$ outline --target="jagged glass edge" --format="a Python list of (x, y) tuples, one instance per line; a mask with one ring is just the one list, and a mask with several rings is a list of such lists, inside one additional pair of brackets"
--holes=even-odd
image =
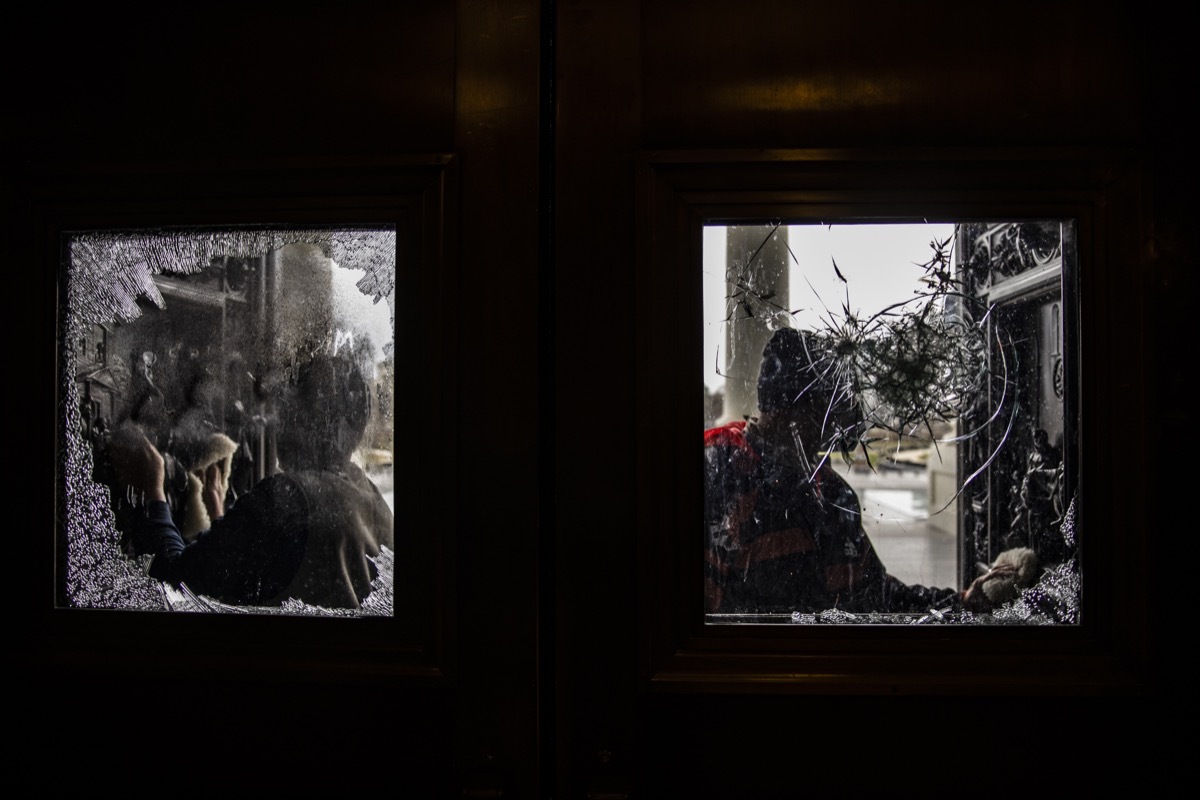
[(108, 488), (93, 481), (92, 451), (82, 436), (74, 344), (95, 324), (132, 322), (142, 314), (136, 301), (143, 296), (161, 308), (164, 304), (151, 276), (166, 272), (193, 274), (205, 270), (216, 256), (250, 258), (290, 244), (313, 244), (341, 267), (363, 270), (366, 274), (355, 284), (366, 296), (393, 303), (396, 265), (396, 233), (394, 228), (305, 229), (287, 228), (208, 229), (68, 233), (67, 237), (66, 306), (61, 316), (59, 416), (61, 423), (59, 478), (63, 491), (61, 510), (67, 550), (65, 583), (67, 604), (77, 608), (305, 616), (373, 617), (393, 615), (393, 553), (385, 548), (375, 562), (379, 573), (359, 610), (328, 609), (291, 600), (278, 607), (234, 606), (165, 585), (144, 574), (143, 563), (133, 561), (122, 555)]

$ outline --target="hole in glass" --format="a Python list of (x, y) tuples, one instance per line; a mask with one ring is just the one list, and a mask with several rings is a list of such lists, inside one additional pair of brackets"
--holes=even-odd
[(1079, 618), (1078, 542), (1074, 522), (1075, 470), (1070, 313), (1063, 286), (1076, 267), (1071, 221), (927, 224), (710, 224), (704, 230), (704, 574), (706, 618), (709, 623), (861, 623), (1078, 624)]
[(338, 616), (392, 615), (394, 551), (392, 464), (396, 232), (392, 229), (247, 229), (84, 232), (69, 235), (61, 357), (63, 517), (58, 605), (72, 607)]

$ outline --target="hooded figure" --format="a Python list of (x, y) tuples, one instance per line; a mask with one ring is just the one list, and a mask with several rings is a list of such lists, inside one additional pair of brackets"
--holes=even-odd
[(223, 505), (224, 470), (216, 463), (206, 471), (203, 497), (212, 525), (187, 544), (173, 522), (162, 491), (163, 458), (145, 437), (114, 456), (114, 464), (127, 483), (144, 491), (149, 499), (145, 521), (136, 528), (133, 541), (138, 552), (154, 553), (149, 575), (235, 605), (279, 605), (290, 599), (328, 608), (359, 608), (378, 574), (374, 562), (384, 547), (394, 551), (393, 514), (376, 487), (350, 458), (362, 437), (370, 412), (369, 390), (356, 366), (347, 357), (320, 356), (300, 365), (281, 393), (277, 436), (283, 472), (265, 478), (236, 500), (226, 514)]
[(832, 609), (860, 612), (921, 612), (958, 606), (958, 591), (906, 585), (886, 572), (861, 524), (861, 508), (857, 495), (820, 453), (858, 422), (857, 408), (848, 392), (839, 387), (832, 376), (832, 358), (823, 355), (816, 335), (791, 329), (780, 329), (765, 346), (758, 385), (760, 415), (753, 422), (735, 422), (705, 431), (706, 602), (709, 613), (812, 613)]

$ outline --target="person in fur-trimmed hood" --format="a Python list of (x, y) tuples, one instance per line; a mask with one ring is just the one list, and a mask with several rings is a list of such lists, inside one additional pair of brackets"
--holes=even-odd
[(151, 576), (234, 605), (279, 605), (290, 598), (326, 608), (359, 608), (378, 574), (373, 561), (384, 547), (394, 551), (393, 514), (376, 487), (350, 458), (364, 434), (370, 411), (369, 390), (358, 369), (348, 357), (320, 356), (300, 365), (281, 393), (276, 437), (283, 472), (265, 478), (225, 510), (225, 460), (216, 459), (203, 470), (202, 499), (211, 525), (187, 543), (172, 518), (163, 489), (165, 461), (147, 437), (133, 430), (114, 437), (109, 453), (121, 480), (146, 494), (147, 514), (136, 526), (132, 541), (137, 552), (154, 554), (149, 570)]

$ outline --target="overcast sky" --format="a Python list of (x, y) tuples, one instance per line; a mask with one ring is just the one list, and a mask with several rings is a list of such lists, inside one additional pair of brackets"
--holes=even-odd
[(340, 332), (349, 331), (356, 336), (365, 333), (369, 336), (374, 347), (376, 364), (384, 359), (383, 346), (393, 339), (393, 329), (389, 304), (385, 298), (375, 304), (373, 297), (365, 295), (355, 285), (366, 274), (364, 270), (340, 267), (335, 261), (333, 271), (333, 301), (336, 324)]
[[(816, 328), (826, 308), (839, 315), (849, 292), (849, 306), (860, 315), (868, 315), (892, 303), (912, 297), (923, 271), (919, 265), (929, 260), (933, 252), (929, 245), (932, 240), (943, 240), (953, 235), (954, 224), (856, 225), (828, 225), (788, 226), (789, 245), (797, 260), (791, 263), (789, 274), (789, 310), (803, 309), (794, 316), (796, 328)], [(724, 281), (726, 262), (725, 227), (707, 227), (704, 234), (705, 382), (714, 392), (724, 381), (715, 371), (719, 346), (724, 347), (727, 290)], [(834, 273), (831, 259), (836, 259), (837, 267), (848, 282), (843, 284)]]

